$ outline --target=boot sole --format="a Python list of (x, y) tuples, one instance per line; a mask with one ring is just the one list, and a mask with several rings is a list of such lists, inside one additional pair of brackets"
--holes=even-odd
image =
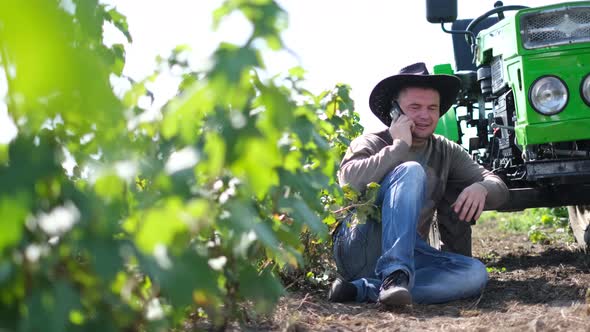
[(379, 296), (379, 302), (387, 306), (397, 306), (408, 305), (412, 304), (412, 297), (409, 291), (402, 287), (396, 287), (393, 289), (389, 289), (386, 291), (382, 291)]

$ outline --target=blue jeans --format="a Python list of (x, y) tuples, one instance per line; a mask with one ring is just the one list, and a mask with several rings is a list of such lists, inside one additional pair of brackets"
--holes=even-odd
[(425, 200), (426, 176), (423, 167), (415, 162), (407, 162), (400, 165), (388, 174), (382, 180), (377, 202), (382, 208), (382, 221), (369, 220), (363, 224), (351, 224), (349, 228), (344, 221), (340, 226), (334, 237), (334, 257), (339, 273), (347, 280), (352, 282), (357, 288), (357, 302), (377, 302), (381, 283), (388, 275), (397, 270), (402, 270), (408, 273), (410, 280), (409, 288), (415, 303), (441, 303), (479, 295), (487, 283), (488, 275), (484, 264), (473, 258), (453, 253), (436, 250), (421, 239), (417, 232), (417, 226), (421, 208)]

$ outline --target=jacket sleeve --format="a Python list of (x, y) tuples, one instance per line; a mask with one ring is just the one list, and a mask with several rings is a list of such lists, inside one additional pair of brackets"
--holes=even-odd
[(500, 177), (497, 176), (472, 160), (468, 153), (460, 145), (452, 143), (452, 147), (451, 160), (452, 164), (450, 169), (448, 186), (450, 187), (462, 185), (463, 188), (473, 183), (478, 183), (485, 187), (488, 193), (486, 197), (485, 209), (489, 210), (497, 208), (503, 204), (509, 197), (509, 192), (507, 187)]
[(393, 169), (407, 159), (407, 155), (410, 148), (408, 144), (400, 140), (395, 139), (391, 145), (386, 145), (382, 142), (372, 141), (368, 136), (364, 135), (353, 140), (346, 153), (340, 165), (338, 175), (338, 179), (341, 186), (350, 185), (361, 193), (365, 191), (367, 185), (372, 182), (381, 182), (384, 176)]

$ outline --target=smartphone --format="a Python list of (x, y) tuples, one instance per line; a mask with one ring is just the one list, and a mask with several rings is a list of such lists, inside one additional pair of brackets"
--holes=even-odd
[(390, 116), (392, 120), (392, 123), (396, 121), (402, 114), (404, 114), (402, 110), (397, 101), (394, 100), (392, 103), (392, 107), (390, 111)]

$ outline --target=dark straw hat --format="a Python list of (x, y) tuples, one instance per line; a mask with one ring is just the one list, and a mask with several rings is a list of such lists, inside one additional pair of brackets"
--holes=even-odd
[(400, 70), (399, 74), (391, 76), (382, 80), (376, 85), (371, 94), (369, 100), (369, 106), (372, 111), (385, 125), (389, 126), (391, 122), (390, 112), (392, 107), (392, 98), (397, 95), (402, 88), (411, 86), (432, 88), (438, 91), (440, 95), (440, 116), (447, 112), (456, 99), (460, 89), (460, 79), (455, 76), (442, 74), (430, 75), (424, 63), (420, 62), (406, 67)]

